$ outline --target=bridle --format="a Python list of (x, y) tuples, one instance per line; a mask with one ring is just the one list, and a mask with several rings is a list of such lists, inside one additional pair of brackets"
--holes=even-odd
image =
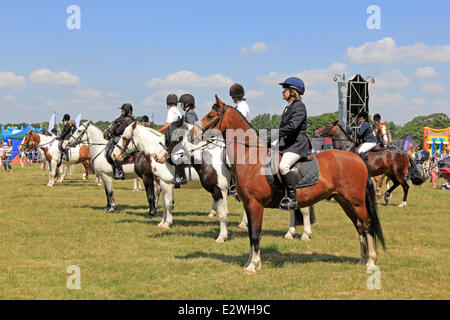
[[(79, 130), (77, 130), (70, 135), (68, 142), (69, 140), (69, 146), (75, 146), (81, 143), (82, 142), (82, 138), (86, 133), (87, 139), (87, 144), (88, 146), (95, 145), (105, 145), (105, 148), (101, 151), (94, 157), (92, 158), (91, 162), (93, 163), (96, 158), (105, 151), (106, 147), (106, 144), (104, 143), (89, 143), (89, 136), (87, 130), (91, 123), (89, 121), (87, 125), (81, 124), (80, 127), (84, 127), (84, 130), (79, 135), (76, 139), (72, 136)], [(75, 143), (71, 143), (70, 139), (74, 139), (75, 141)]]
[(206, 126), (205, 128), (202, 127), (197, 124), (195, 124), (193, 125), (202, 130), (202, 134), (203, 134), (208, 130), (214, 127), (219, 123), (219, 127), (216, 129), (221, 130), (222, 123), (225, 112), (228, 110), (229, 106), (225, 105), (224, 104), (222, 110), (216, 103), (213, 107), (213, 109), (220, 113), (219, 114), (217, 118)]

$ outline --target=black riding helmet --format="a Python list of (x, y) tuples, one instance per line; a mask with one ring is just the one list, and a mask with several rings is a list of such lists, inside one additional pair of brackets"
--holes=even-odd
[(69, 114), (65, 114), (62, 121), (69, 121), (70, 119), (70, 115)]
[(177, 105), (178, 103), (178, 99), (177, 95), (173, 94), (169, 94), (166, 99), (167, 106), (168, 105)]
[(378, 120), (379, 122), (381, 119), (380, 113), (379, 115), (378, 113), (373, 116), (373, 120), (376, 121)]
[(363, 111), (359, 113), (357, 117), (359, 118), (362, 117), (366, 120), (368, 121), (369, 119), (368, 113)]
[(189, 106), (195, 106), (195, 98), (190, 94), (185, 94), (181, 96), (178, 102), (180, 103), (184, 103), (188, 105)]
[(237, 83), (234, 83), (230, 88), (230, 96), (233, 98), (237, 98), (239, 99), (244, 98), (245, 94), (245, 90), (244, 90), (243, 86)]
[(142, 116), (141, 121), (144, 122), (149, 122), (149, 117), (147, 115), (143, 115), (145, 116)]
[(125, 104), (123, 104), (121, 108), (118, 109), (120, 109), (125, 111), (124, 117), (125, 116), (130, 116), (132, 114), (133, 110), (133, 108), (131, 104), (127, 103)]

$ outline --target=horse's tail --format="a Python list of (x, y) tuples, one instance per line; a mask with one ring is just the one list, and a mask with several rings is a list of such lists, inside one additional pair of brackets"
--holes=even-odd
[(426, 178), (422, 177), (422, 175), (415, 164), (413, 159), (408, 155), (409, 163), (409, 167), (407, 173), (407, 177), (409, 177), (411, 181), (414, 185), (419, 185), (423, 184), (426, 180)]
[(384, 250), (386, 250), (385, 242), (384, 239), (382, 229), (378, 215), (378, 212), (376, 200), (376, 195), (373, 183), (370, 177), (368, 177), (366, 185), (366, 192), (365, 196), (366, 208), (368, 212), (369, 219), (369, 233), (378, 239), (382, 245)]
[[(296, 211), (295, 209), (295, 226), (303, 226), (304, 224), (303, 219), (303, 215), (300, 210), (301, 209), (297, 209)], [(310, 223), (311, 225), (315, 223), (316, 221), (314, 205), (309, 207), (310, 219)]]

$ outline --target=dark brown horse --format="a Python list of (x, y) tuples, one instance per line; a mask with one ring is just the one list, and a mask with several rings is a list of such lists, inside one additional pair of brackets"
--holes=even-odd
[[(231, 164), (231, 168), (236, 179), (236, 187), (239, 197), (243, 203), (248, 220), (250, 244), (250, 257), (244, 269), (248, 272), (255, 272), (261, 268), (260, 245), (264, 207), (279, 207), (280, 200), (278, 189), (270, 185), (263, 172), (269, 151), (266, 147), (266, 142), (261, 140), (257, 133), (237, 109), (224, 105), (216, 95), (216, 103), (208, 114), (201, 120), (200, 124), (202, 133), (210, 133), (209, 129), (218, 129), (225, 137), (227, 154)], [(300, 207), (307, 207), (319, 201), (329, 198), (335, 198), (353, 223), (359, 235), (361, 250), (361, 262), (370, 267), (375, 265), (377, 258), (375, 247), (376, 237), (384, 245), (382, 230), (378, 217), (373, 183), (369, 177), (367, 167), (360, 157), (354, 154), (337, 150), (330, 150), (319, 153), (317, 157), (320, 170), (320, 177), (318, 182), (313, 186), (297, 189), (297, 196)], [(245, 132), (246, 138), (240, 140), (236, 135), (229, 134), (232, 129)], [(259, 154), (256, 158), (252, 158), (255, 150)], [(352, 170), (346, 170), (350, 166)]]
[[(406, 204), (409, 187), (405, 177), (407, 173), (414, 185), (420, 185), (424, 182), (420, 173), (414, 163), (407, 153), (399, 149), (393, 147), (389, 147), (377, 151), (368, 153), (367, 165), (369, 170), (370, 176), (375, 177), (384, 174), (393, 182), (393, 186), (385, 192), (384, 199), (388, 204), (392, 192), (401, 184), (404, 192), (403, 201), (398, 207), (404, 207)], [(340, 126), (336, 122), (328, 124), (321, 128), (315, 131), (315, 137), (330, 137), (333, 142), (333, 148), (346, 151), (356, 152), (356, 145)]]

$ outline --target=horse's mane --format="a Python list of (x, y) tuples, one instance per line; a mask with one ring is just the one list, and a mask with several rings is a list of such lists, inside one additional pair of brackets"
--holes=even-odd
[(254, 130), (257, 135), (258, 138), (260, 138), (258, 130), (252, 126), (250, 122), (245, 118), (241, 112), (235, 108), (231, 106), (224, 104), (227, 108), (230, 108), (234, 110), (241, 118), (241, 119), (245, 121), (250, 128)]
[(139, 126), (159, 137), (164, 137), (164, 135), (156, 130), (152, 128), (140, 125)]
[(334, 123), (336, 124), (348, 139), (352, 142), (353, 142), (353, 140), (348, 134), (341, 126), (338, 122)]

